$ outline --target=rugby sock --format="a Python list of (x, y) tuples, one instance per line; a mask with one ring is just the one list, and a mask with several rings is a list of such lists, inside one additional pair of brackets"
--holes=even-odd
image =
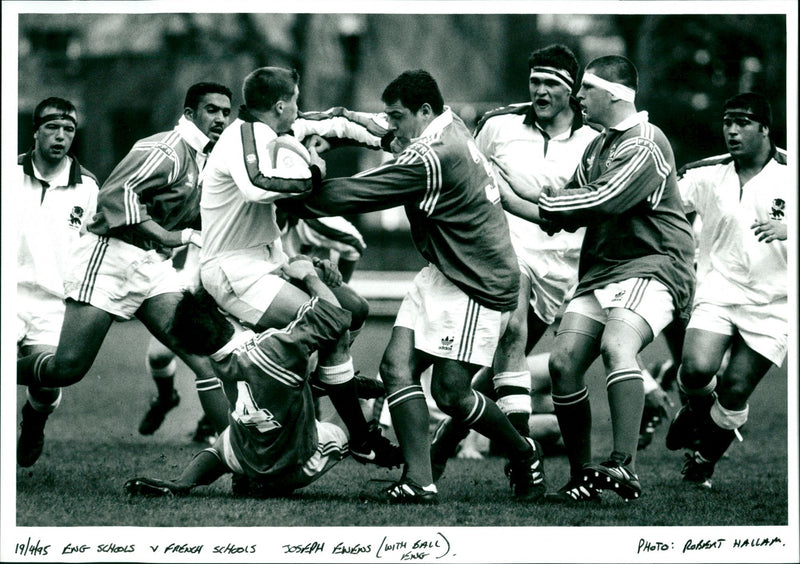
[(423, 389), (421, 385), (411, 385), (400, 389), (388, 395), (386, 399), (392, 418), (393, 427), (406, 462), (406, 476), (415, 483), (423, 487), (433, 483), (430, 461), (430, 450), (428, 430), (428, 424), (430, 416)]
[(49, 366), (52, 362), (55, 356), (52, 352), (39, 352), (21, 358), (17, 360), (17, 385), (48, 387), (49, 382), (47, 376)]
[(228, 467), (224, 464), (216, 450), (212, 448), (206, 448), (196, 454), (190, 462), (184, 469), (178, 479), (174, 481), (177, 486), (191, 488), (195, 486), (210, 484), (229, 471)]
[(470, 428), (464, 424), (451, 418), (445, 418), (437, 427), (432, 438), (431, 445), (431, 455), (432, 461), (436, 461), (444, 463), (455, 455), (459, 445), (469, 434)]
[(147, 364), (148, 370), (157, 388), (158, 397), (162, 400), (166, 402), (171, 400), (174, 388), (174, 378), (177, 371), (177, 363), (174, 357), (167, 364), (158, 366), (149, 357)]
[(478, 391), (472, 390), (474, 403), (469, 413), (463, 419), (463, 423), (496, 443), (504, 449), (505, 453), (509, 458), (517, 459), (530, 455), (530, 443), (522, 438), (520, 434), (514, 427), (506, 416), (494, 402)]
[(320, 365), (318, 368), (319, 380), (328, 392), (329, 398), (331, 402), (347, 428), (352, 443), (358, 445), (363, 441), (368, 429), (367, 422), (363, 414), (357, 392), (352, 358), (348, 358), (346, 362), (333, 366)]
[(214, 429), (217, 433), (221, 433), (228, 425), (228, 419), (229, 403), (227, 397), (224, 392), (221, 381), (215, 377), (199, 378), (195, 380), (195, 385), (198, 395), (198, 397), (204, 412), (209, 418)]
[(749, 408), (746, 404), (743, 410), (730, 410), (723, 407), (717, 398), (710, 410), (710, 416), (702, 427), (699, 434), (700, 444), (698, 450), (702, 457), (712, 462), (717, 462), (723, 455), (737, 435), (737, 430), (747, 421)]
[(531, 395), (531, 371), (520, 371), (518, 372), (504, 372), (496, 374), (493, 379), (497, 400), (497, 405), (506, 416), (517, 431), (524, 437), (530, 436), (529, 420), (532, 413)]
[(640, 367), (616, 370), (608, 374), (606, 382), (612, 427), (613, 441), (613, 451), (621, 453), (625, 453), (631, 456), (630, 468), (634, 471), (635, 459), (634, 455), (637, 451), (639, 432), (644, 404), (644, 388)]
[(570, 473), (573, 478), (581, 475), (583, 467), (591, 462), (591, 437), (592, 417), (588, 389), (584, 387), (576, 392), (564, 395), (552, 394), (555, 413), (556, 414), (570, 465)]
[(62, 388), (45, 388), (32, 386), (27, 388), (27, 401), (36, 412), (47, 415), (53, 412), (60, 405), (62, 397)]

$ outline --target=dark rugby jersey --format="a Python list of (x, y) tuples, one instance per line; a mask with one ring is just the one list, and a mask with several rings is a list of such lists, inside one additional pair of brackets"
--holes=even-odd
[(478, 303), (492, 310), (512, 311), (516, 306), (519, 283), (519, 272), (498, 190), (491, 175), (488, 163), (477, 147), (469, 131), (459, 118), (447, 108), (423, 133), (391, 161), (350, 178), (333, 178), (325, 181), (302, 201), (282, 201), (278, 204), (303, 217), (314, 217), (363, 213), (403, 206), (409, 219), (414, 244), (423, 257), (438, 268), (447, 278)]

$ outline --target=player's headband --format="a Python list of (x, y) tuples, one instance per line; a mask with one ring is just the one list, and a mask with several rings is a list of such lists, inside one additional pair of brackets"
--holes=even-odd
[(77, 126), (77, 122), (74, 116), (70, 114), (61, 112), (63, 113), (51, 113), (39, 116), (34, 119), (34, 129), (38, 129), (43, 124), (51, 121), (60, 120), (67, 120), (72, 121), (76, 128)]
[(537, 76), (541, 79), (548, 78), (554, 78), (560, 82), (571, 91), (572, 91), (574, 85), (574, 81), (567, 70), (546, 66), (534, 66), (531, 70), (531, 77)]
[(723, 119), (743, 119), (741, 118), (749, 119), (769, 127), (769, 120), (765, 116), (759, 115), (751, 111), (743, 109), (733, 109), (724, 111)]
[(588, 71), (583, 74), (583, 82), (590, 85), (607, 91), (617, 98), (626, 102), (634, 102), (635, 96), (635, 90), (622, 84), (606, 80)]

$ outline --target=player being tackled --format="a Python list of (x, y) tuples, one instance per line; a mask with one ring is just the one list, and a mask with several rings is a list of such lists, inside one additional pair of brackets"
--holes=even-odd
[[(254, 484), (271, 495), (286, 495), (315, 481), (350, 452), (357, 461), (390, 468), (401, 465), (403, 459), (400, 449), (383, 437), (378, 427), (367, 423), (360, 410), (351, 409), (358, 401), (347, 331), (350, 324), (350, 313), (340, 307), (333, 293), (320, 279), (311, 261), (300, 255), (284, 266), (284, 275), (304, 285), (312, 298), (299, 308), (294, 319), (285, 327), (257, 333), (237, 327), (220, 311), (212, 298), (204, 292), (197, 294), (185, 293), (177, 308), (171, 332), (186, 349), (210, 356), (226, 390), (236, 390), (228, 425), (213, 445), (197, 454), (175, 481), (139, 477), (126, 481), (125, 490), (132, 495), (155, 496), (185, 496), (193, 487), (210, 484), (227, 472), (234, 472), (237, 493), (251, 491)], [(323, 349), (327, 354), (317, 370), (319, 380), (345, 423), (345, 429), (331, 423), (316, 421), (309, 377), (309, 360), (313, 352)]]

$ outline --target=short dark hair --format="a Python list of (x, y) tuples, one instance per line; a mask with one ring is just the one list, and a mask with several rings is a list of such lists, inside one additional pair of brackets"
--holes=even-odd
[(191, 85), (187, 91), (184, 103), (184, 108), (189, 108), (196, 111), (202, 97), (207, 94), (222, 94), (232, 100), (232, 91), (226, 86), (222, 84), (211, 82), (201, 82)]
[(34, 130), (37, 130), (39, 126), (43, 111), (47, 108), (54, 108), (60, 112), (58, 113), (71, 114), (78, 114), (74, 104), (65, 99), (57, 97), (50, 97), (41, 101), (36, 107), (33, 113), (33, 124)]
[(766, 98), (760, 94), (752, 92), (747, 92), (738, 94), (727, 99), (723, 106), (723, 114), (731, 110), (743, 110), (752, 115), (752, 119), (767, 127), (771, 127), (772, 114), (770, 105)]
[(212, 354), (221, 348), (230, 340), (234, 333), (234, 327), (228, 319), (219, 309), (215, 301), (205, 290), (201, 289), (196, 293), (184, 292), (176, 307), (170, 332), (183, 350), (192, 354), (207, 356)]
[(280, 100), (289, 100), (294, 94), (295, 88), (299, 82), (299, 75), (296, 70), (277, 67), (261, 67), (251, 72), (244, 80), (242, 90), (245, 103), (248, 108), (263, 111), (270, 109)]
[(533, 51), (530, 55), (528, 61), (528, 66), (530, 70), (537, 66), (547, 66), (566, 70), (572, 78), (574, 83), (577, 79), (579, 65), (576, 57), (572, 51), (566, 46), (562, 44), (555, 44)]
[(384, 103), (391, 104), (400, 101), (403, 106), (416, 113), (424, 103), (428, 103), (436, 115), (441, 114), (444, 108), (443, 97), (435, 80), (426, 70), (418, 69), (405, 71), (391, 82), (384, 90), (381, 98)]
[(600, 78), (627, 86), (635, 91), (638, 89), (638, 73), (636, 67), (628, 58), (618, 55), (610, 55), (597, 58), (592, 61), (587, 65), (586, 70), (592, 69)]

